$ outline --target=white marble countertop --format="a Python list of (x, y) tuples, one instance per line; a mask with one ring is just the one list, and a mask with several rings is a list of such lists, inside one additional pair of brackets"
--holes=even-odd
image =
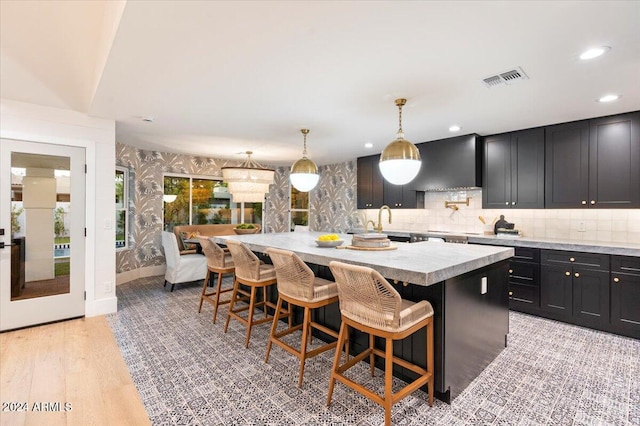
[[(263, 252), (269, 247), (273, 247), (295, 251), (305, 262), (328, 266), (330, 261), (335, 260), (374, 268), (388, 279), (420, 285), (431, 285), (509, 258), (514, 255), (514, 248), (477, 245), (449, 244), (424, 242), (415, 244), (391, 243), (398, 246), (397, 250), (377, 251), (364, 251), (318, 247), (314, 239), (326, 233), (314, 232), (288, 232), (261, 234), (218, 236), (212, 237), (217, 243), (224, 244), (228, 238), (244, 242), (252, 251)], [(337, 234), (346, 241), (342, 245), (348, 245), (351, 241), (351, 235)]]
[(640, 257), (640, 242), (636, 243), (619, 243), (576, 240), (542, 238), (524, 237), (501, 237), (494, 235), (486, 235), (480, 234), (437, 231), (430, 230), (426, 231), (387, 230), (383, 229), (383, 233), (391, 236), (402, 237), (408, 237), (413, 233), (417, 233), (437, 237), (455, 236), (458, 235), (467, 237), (470, 244), (487, 244), (499, 246), (539, 248), (543, 249), (572, 251)]

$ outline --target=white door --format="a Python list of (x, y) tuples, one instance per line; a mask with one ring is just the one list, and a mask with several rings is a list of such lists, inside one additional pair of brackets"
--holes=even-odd
[(83, 316), (85, 312), (84, 292), (85, 282), (85, 148), (4, 139), (0, 139), (0, 243), (0, 278), (0, 330), (7, 330), (75, 317)]

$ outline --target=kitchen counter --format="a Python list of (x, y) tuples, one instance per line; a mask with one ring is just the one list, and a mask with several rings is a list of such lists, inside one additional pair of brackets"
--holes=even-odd
[[(370, 267), (375, 269), (388, 279), (411, 283), (417, 285), (431, 285), (495, 263), (513, 256), (514, 250), (510, 248), (453, 244), (440, 245), (432, 243), (424, 244), (415, 244), (391, 243), (399, 248), (395, 250), (381, 251), (364, 251), (318, 247), (315, 242), (318, 237), (326, 233), (314, 232), (294, 233), (279, 233), (225, 236), (215, 237), (216, 241), (223, 244), (226, 239), (233, 239), (244, 242), (252, 251), (263, 252), (269, 247), (280, 248), (296, 252), (304, 262), (327, 266), (333, 260)], [(339, 234), (345, 245), (350, 243), (351, 235)]]
[(405, 238), (409, 238), (411, 233), (417, 233), (440, 238), (444, 237), (459, 236), (467, 237), (469, 244), (475, 244), (516, 247), (524, 247), (557, 250), (571, 251), (640, 257), (640, 243), (617, 243), (577, 240), (542, 238), (526, 237), (502, 237), (494, 235), (487, 235), (471, 233), (464, 233), (426, 230), (428, 231), (384, 230), (382, 232), (392, 237)]
[[(435, 396), (448, 403), (467, 387), (506, 346), (509, 323), (508, 288), (508, 265), (515, 249), (493, 246), (431, 243), (427, 242), (416, 244), (394, 243), (398, 249), (385, 251), (364, 251), (318, 247), (315, 242), (320, 232), (292, 232), (263, 234), (218, 236), (212, 238), (221, 245), (230, 239), (241, 241), (268, 263), (270, 259), (264, 255), (267, 248), (274, 247), (294, 251), (308, 264), (318, 277), (334, 280), (327, 264), (334, 260), (371, 267), (388, 279), (403, 298), (413, 301), (428, 300), (434, 308), (434, 326)], [(394, 347), (395, 355), (424, 367), (426, 363), (426, 341), (424, 333), (418, 331)], [(315, 311), (314, 317), (317, 322), (336, 331), (340, 326), (340, 312), (336, 303)], [(368, 346), (368, 335), (355, 330), (350, 338), (352, 353), (358, 353)], [(394, 370), (394, 374), (405, 380), (412, 379), (404, 369)], [(340, 234), (346, 245), (350, 243), (351, 235)], [(384, 363), (378, 358), (375, 365), (384, 370)]]

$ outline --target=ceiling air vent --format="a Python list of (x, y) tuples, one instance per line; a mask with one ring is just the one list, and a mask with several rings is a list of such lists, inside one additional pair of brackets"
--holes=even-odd
[(517, 68), (501, 73), (487, 77), (482, 80), (484, 85), (489, 88), (504, 85), (508, 85), (516, 83), (516, 82), (528, 79), (527, 75), (524, 72), (519, 66)]

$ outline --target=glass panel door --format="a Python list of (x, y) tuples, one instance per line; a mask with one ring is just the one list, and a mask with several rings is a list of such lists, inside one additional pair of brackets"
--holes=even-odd
[(0, 293), (2, 312), (0, 316), (0, 326), (2, 330), (84, 315), (84, 149), (19, 141), (1, 140), (0, 160), (2, 164), (0, 182), (1, 209), (0, 220), (5, 233), (1, 238), (6, 247), (0, 251), (2, 289)]

